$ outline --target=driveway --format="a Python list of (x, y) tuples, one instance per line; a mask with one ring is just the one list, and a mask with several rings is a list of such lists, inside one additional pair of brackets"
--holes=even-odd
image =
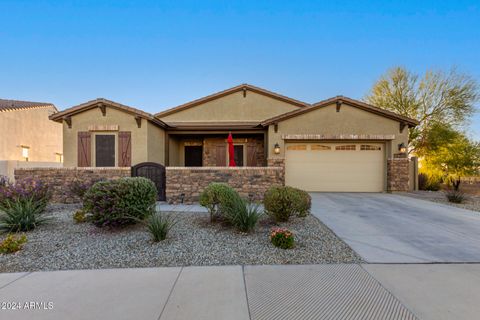
[(410, 263), (433, 262), (480, 262), (480, 213), (394, 194), (356, 193), (312, 193), (312, 213), (330, 228), (368, 262), (375, 263)]

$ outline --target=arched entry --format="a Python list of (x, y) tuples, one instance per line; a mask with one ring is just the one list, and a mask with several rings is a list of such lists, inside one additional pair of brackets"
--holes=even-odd
[(166, 177), (165, 168), (162, 164), (151, 162), (144, 162), (136, 165), (131, 168), (131, 176), (134, 177), (138, 176), (147, 178), (153, 181), (157, 189), (158, 195), (157, 199), (160, 201), (166, 201)]

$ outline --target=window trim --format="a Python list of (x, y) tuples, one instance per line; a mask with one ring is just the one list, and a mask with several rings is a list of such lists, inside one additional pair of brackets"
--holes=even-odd
[[(247, 165), (247, 152), (246, 143), (233, 143), (233, 146), (242, 146), (243, 150), (243, 166), (241, 167), (246, 167)], [(229, 166), (230, 159), (229, 156), (228, 148), (228, 144), (227, 142), (226, 155), (226, 165)]]
[(92, 157), (91, 161), (93, 167), (97, 167), (96, 160), (96, 139), (97, 135), (112, 135), (115, 137), (114, 140), (114, 154), (115, 162), (113, 167), (118, 167), (118, 133), (109, 131), (107, 132), (92, 132), (93, 138), (93, 140), (91, 144)]

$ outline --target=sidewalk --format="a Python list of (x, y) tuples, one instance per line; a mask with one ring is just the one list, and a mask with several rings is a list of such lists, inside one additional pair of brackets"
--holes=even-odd
[[(0, 319), (200, 319), (387, 319), (445, 319), (474, 319), (480, 311), (480, 265), (353, 265), (237, 266), (167, 268), (97, 270), (42, 272), (14, 274), (0, 274), (0, 302), (7, 303), (12, 302), (22, 306), (22, 310), (0, 310)], [(25, 310), (25, 302), (36, 309)]]

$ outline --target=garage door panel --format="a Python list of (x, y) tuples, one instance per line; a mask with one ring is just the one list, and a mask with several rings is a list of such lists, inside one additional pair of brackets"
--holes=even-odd
[[(294, 148), (289, 148), (287, 143), (286, 156), (286, 184), (309, 191), (354, 192), (379, 192), (383, 190), (384, 178), (384, 149), (382, 144), (374, 145), (381, 148), (378, 150), (361, 150), (360, 144), (356, 144), (356, 150), (335, 150), (340, 144), (321, 144), (332, 148), (330, 149), (318, 149), (318, 144), (305, 144), (309, 147), (301, 149), (297, 143)], [(342, 145), (343, 149), (346, 147)]]

